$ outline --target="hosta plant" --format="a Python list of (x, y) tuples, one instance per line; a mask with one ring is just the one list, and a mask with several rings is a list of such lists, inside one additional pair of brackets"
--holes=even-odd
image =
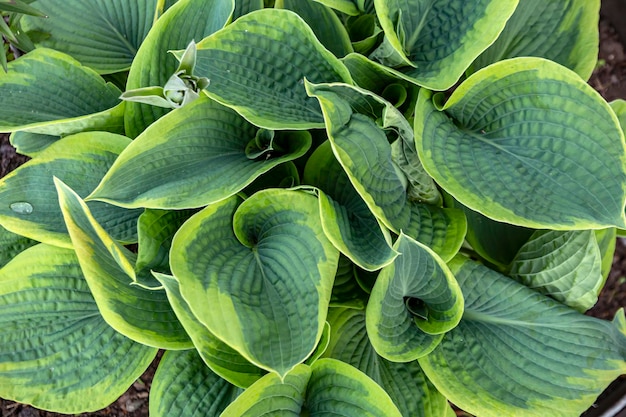
[(35, 50), (9, 64), (8, 73), (0, 73), (0, 131), (11, 132), (12, 145), (32, 159), (0, 181), (0, 397), (59, 412), (76, 413), (103, 408), (115, 400), (143, 373), (160, 349), (164, 351), (150, 393), (151, 416), (453, 416), (451, 403), (477, 416), (579, 416), (626, 367), (626, 321), (623, 309), (609, 322), (583, 315), (595, 303), (610, 268), (616, 235), (626, 228), (625, 102), (607, 103), (586, 83), (597, 60), (599, 0), (318, 0), (165, 0), (38, 0), (31, 4), (49, 18), (24, 17), (20, 23), (26, 34), (39, 34)]

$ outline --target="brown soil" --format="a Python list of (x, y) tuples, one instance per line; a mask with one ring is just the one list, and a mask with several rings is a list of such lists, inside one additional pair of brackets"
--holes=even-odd
[[(626, 55), (624, 47), (613, 27), (603, 19), (600, 24), (600, 30), (601, 40), (600, 45), (599, 66), (589, 83), (609, 101), (619, 98), (626, 99)], [(596, 306), (587, 313), (599, 318), (611, 319), (619, 308), (626, 307), (626, 244), (623, 239), (618, 239), (612, 270)], [(158, 362), (158, 357), (146, 372), (129, 390), (110, 406), (97, 412), (80, 414), (80, 416), (108, 417), (148, 417), (148, 395), (151, 382)], [(0, 398), (0, 417), (60, 417), (66, 415), (50, 412), (42, 411), (29, 406), (15, 403)], [(8, 135), (0, 134), (0, 177), (4, 176), (29, 158), (17, 154), (8, 141)], [(621, 379), (612, 385), (607, 391), (613, 392), (625, 384), (625, 380)]]

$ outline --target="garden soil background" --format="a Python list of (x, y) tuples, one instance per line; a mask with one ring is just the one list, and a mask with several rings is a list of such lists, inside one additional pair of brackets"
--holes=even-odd
[[(626, 40), (621, 39), (613, 25), (603, 18), (600, 23), (600, 50), (598, 67), (590, 81), (591, 85), (609, 101), (621, 98), (626, 100)], [(626, 241), (618, 238), (612, 270), (596, 306), (587, 313), (599, 318), (610, 320), (618, 309), (626, 306)], [(96, 417), (148, 417), (148, 407), (149, 388), (160, 357), (159, 355), (142, 377), (135, 382), (126, 393), (110, 406), (98, 412), (79, 414), (83, 417), (91, 416)], [(0, 417), (58, 417), (66, 415), (42, 411), (29, 406), (0, 399)], [(27, 160), (24, 156), (18, 155), (8, 142), (8, 135), (0, 134), (0, 176), (1, 178)], [(626, 378), (622, 377), (608, 388), (598, 402), (602, 404), (602, 399), (608, 398), (611, 403), (626, 395)], [(626, 10), (622, 10), (618, 20), (612, 19), (613, 23), (626, 35)], [(585, 416), (601, 415), (593, 407)], [(614, 417), (626, 417), (626, 410), (622, 410)], [(611, 11), (608, 15), (614, 18), (615, 11)], [(602, 3), (610, 3), (610, 0), (606, 0)], [(459, 415), (466, 415), (459, 411)]]

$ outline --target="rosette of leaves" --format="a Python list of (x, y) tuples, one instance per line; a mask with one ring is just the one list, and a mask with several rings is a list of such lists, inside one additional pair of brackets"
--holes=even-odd
[(10, 132), (13, 145), (33, 159), (0, 181), (0, 396), (58, 412), (77, 413), (105, 407), (133, 383), (161, 349), (165, 351), (149, 395), (152, 416), (393, 416), (448, 417), (454, 414), (448, 400), (475, 415), (573, 416), (582, 413), (613, 380), (626, 371), (626, 322), (622, 309), (611, 322), (585, 316), (605, 282), (617, 232), (625, 230), (626, 156), (623, 103), (607, 103), (585, 83), (596, 57), (598, 0), (522, 1), (504, 0), (459, 1), (287, 0), (69, 1), (38, 0), (32, 4), (49, 19), (23, 18), (25, 33), (49, 33), (35, 41), (37, 48), (14, 62), (0, 76), (0, 130)]

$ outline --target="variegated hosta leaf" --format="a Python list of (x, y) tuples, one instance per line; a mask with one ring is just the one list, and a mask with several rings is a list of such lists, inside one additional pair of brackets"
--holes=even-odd
[(245, 15), (253, 11), (263, 9), (264, 7), (264, 0), (235, 0), (235, 8), (233, 14), (233, 21), (240, 17)]
[(144, 286), (151, 282), (153, 288), (158, 286), (158, 282), (151, 277), (136, 276), (134, 268), (135, 255), (112, 239), (94, 218), (88, 207), (73, 190), (56, 178), (54, 180), (58, 195), (58, 201), (82, 270), (100, 311), (106, 322), (119, 332), (140, 343), (164, 349), (187, 349), (193, 346), (188, 336), (172, 310), (165, 292), (161, 289), (149, 289)]
[(382, 269), (371, 293), (366, 312), (367, 331), (373, 347), (380, 356), (393, 362), (409, 362), (426, 355), (436, 347), (446, 333), (457, 325), (463, 312), (463, 297), (456, 281), (446, 265), (438, 256), (427, 247), (402, 234), (401, 234), (393, 248), (400, 253), (392, 264)]
[(282, 379), (274, 374), (268, 374), (249, 388), (224, 410), (221, 417), (258, 417), (270, 415), (274, 416), (293, 417), (307, 416), (312, 417), (332, 416), (351, 417), (401, 417), (400, 413), (384, 390), (358, 369), (335, 359), (320, 359), (311, 366), (301, 364), (296, 367)]
[[(130, 68), (127, 85), (127, 90), (155, 86), (163, 87), (175, 71), (179, 64), (175, 57), (167, 51), (183, 49), (193, 40), (198, 41), (224, 27), (233, 12), (233, 0), (179, 0), (164, 13), (155, 23), (138, 50)], [(127, 102), (124, 118), (126, 134), (133, 138), (137, 136), (153, 122), (167, 113), (168, 109), (132, 102)]]
[(205, 39), (198, 44), (196, 74), (210, 79), (210, 84), (205, 91), (211, 97), (233, 108), (254, 124), (269, 129), (305, 129), (324, 127), (324, 121), (317, 100), (308, 96), (304, 87), (304, 78), (314, 82), (351, 82), (350, 74), (343, 64), (318, 41), (310, 27), (296, 14), (288, 10), (262, 9), (245, 15), (223, 29)]
[(208, 206), (185, 223), (174, 237), (170, 258), (171, 270), (179, 281), (181, 294), (194, 314), (210, 331), (259, 367), (283, 376), (312, 353), (321, 336), (330, 299), (339, 253), (325, 236), (322, 228), (317, 199), (308, 193), (291, 190), (271, 189), (256, 193), (241, 204), (236, 196)]
[[(466, 229), (466, 222), (462, 213), (455, 209), (444, 209), (410, 200), (407, 191), (408, 183), (404, 175), (392, 159), (392, 152), (386, 132), (371, 118), (384, 108), (384, 114), (393, 113), (396, 109), (386, 107), (382, 98), (374, 99), (372, 94), (343, 84), (314, 85), (307, 82), (307, 91), (320, 101), (327, 123), (327, 132), (335, 155), (348, 175), (352, 184), (371, 211), (383, 224), (396, 233), (402, 232), (431, 247), (445, 260), (452, 258), (461, 246)], [(397, 125), (392, 125), (388, 131), (395, 135), (397, 129), (403, 137), (409, 134), (400, 116), (386, 119), (398, 121)], [(378, 102), (380, 110), (372, 105)]]
[(318, 147), (308, 160), (304, 174), (304, 181), (319, 188), (320, 214), (323, 226), (327, 236), (340, 251), (358, 265), (367, 270), (377, 270), (391, 262), (396, 255), (391, 248), (391, 240), (388, 230), (380, 225), (360, 196), (353, 187), (347, 175), (333, 154), (330, 142), (326, 141)]
[(443, 107), (434, 102), (430, 92), (421, 89), (415, 116), (415, 132), (418, 151), (425, 168), (438, 184), (464, 205), (498, 221), (539, 229), (569, 230), (596, 229), (613, 226), (624, 227), (626, 150), (623, 133), (614, 114), (606, 102), (577, 75), (564, 67), (545, 59), (528, 57), (501, 61), (474, 74), (457, 89)]
[(525, 0), (520, 2), (497, 40), (474, 61), (473, 69), (477, 70), (500, 60), (523, 56), (534, 56), (546, 58), (569, 68), (577, 73), (585, 80), (589, 79), (597, 61), (599, 45), (598, 22), (599, 18), (600, 0), (563, 0), (557, 1)]
[(445, 334), (443, 340), (431, 354), (418, 360), (430, 380), (450, 401), (472, 414), (488, 417), (508, 415), (569, 417), (580, 415), (615, 378), (626, 372), (626, 331), (623, 320), (623, 309), (618, 314), (619, 318), (613, 323), (586, 316), (550, 298), (536, 292), (486, 267), (459, 256), (450, 263), (450, 267), (463, 291), (465, 299), (465, 311), (461, 321), (455, 329)]
[(0, 248), (3, 248), (0, 252), (0, 268), (13, 259), (13, 258), (26, 249), (37, 244), (38, 242), (18, 234), (13, 233), (2, 227), (0, 227)]
[(46, 19), (25, 17), (21, 20), (23, 29), (28, 33), (30, 31), (48, 34), (37, 46), (50, 48), (69, 54), (82, 63), (101, 73), (112, 73), (128, 69), (139, 47), (153, 23), (158, 0), (137, 0), (130, 2), (123, 0), (93, 0), (86, 2), (60, 2), (53, 0), (37, 0), (33, 5), (46, 15)]
[(311, 144), (311, 136), (306, 132), (277, 132), (275, 142), (279, 149), (252, 159), (246, 152), (247, 145), (255, 140), (258, 129), (239, 116), (236, 112), (208, 98), (204, 97), (176, 110), (151, 125), (120, 155), (102, 181), (89, 198), (104, 201), (127, 208), (142, 207), (165, 209), (179, 209), (199, 207), (222, 200), (239, 192), (257, 177), (283, 162), (295, 159), (305, 154)]
[(207, 417), (219, 417), (222, 411), (240, 394), (241, 390), (220, 377), (208, 368), (194, 349), (186, 351), (169, 351), (165, 352), (160, 362), (150, 389), (150, 408), (149, 412), (151, 417), (194, 417), (200, 415)]
[[(101, 132), (87, 132), (66, 137), (56, 142), (41, 152), (34, 158), (0, 180), (0, 224), (15, 233), (46, 243), (71, 248), (71, 242), (58, 203), (54, 187), (53, 176), (58, 177), (76, 190), (79, 195), (86, 196), (92, 191), (120, 153), (131, 141), (127, 138), (116, 134)], [(90, 202), (89, 207), (97, 221), (116, 239), (126, 243), (137, 242), (136, 222), (141, 210), (126, 210), (101, 202)]]
[(10, 143), (15, 148), (17, 153), (33, 157), (47, 147), (61, 138), (57, 135), (51, 135), (41, 134), (25, 131), (15, 131), (10, 136)]
[(326, 6), (336, 10), (343, 13), (347, 15), (354, 16), (358, 15), (360, 12), (355, 1), (351, 0), (313, 0)]
[(215, 373), (235, 386), (246, 388), (263, 376), (266, 372), (254, 365), (244, 358), (240, 354), (210, 332), (206, 326), (199, 321), (191, 310), (188, 303), (181, 295), (179, 282), (174, 277), (157, 273), (153, 274), (164, 287), (171, 305), (178, 318), (188, 334), (204, 363)]
[(342, 22), (334, 11), (321, 3), (309, 0), (305, 1), (297, 0), (277, 0), (274, 7), (284, 9), (290, 10), (298, 14), (312, 29), (320, 43), (337, 57), (342, 57), (353, 51), (349, 36)]
[(0, 373), (0, 397), (67, 414), (98, 410), (107, 406), (118, 398), (147, 368), (156, 354), (156, 349), (134, 342), (118, 333), (103, 320), (83, 276), (75, 253), (71, 250), (41, 244), (25, 250), (0, 270)]
[(375, 0), (376, 12), (386, 36), (385, 42), (371, 56), (384, 64), (398, 68), (394, 72), (419, 85), (432, 90), (446, 90), (456, 83), (475, 58), (496, 40), (516, 8), (518, 0), (478, 0), (470, 2), (462, 0)]
[(3, 110), (0, 114), (0, 131), (9, 132), (21, 130), (54, 135), (66, 135), (87, 130), (104, 130), (121, 133), (123, 129), (124, 104), (119, 101), (120, 92), (114, 85), (107, 83), (96, 73), (69, 56), (54, 50), (41, 48), (28, 53), (24, 58), (10, 62), (8, 72), (0, 71), (0, 106)]
[(524, 244), (512, 262), (509, 275), (514, 279), (528, 287), (553, 298), (581, 312), (588, 310), (597, 302), (598, 296), (604, 282), (602, 274), (602, 259), (594, 231), (590, 230), (580, 231), (547, 231), (541, 230), (534, 233), (526, 244)]
[(331, 297), (330, 306), (337, 307), (344, 307), (364, 310), (370, 295), (360, 285), (357, 278), (357, 267), (350, 259), (341, 254), (339, 260)]
[(380, 385), (390, 396), (404, 417), (445, 417), (449, 411), (450, 407), (445, 397), (439, 393), (426, 377), (417, 361), (406, 363), (391, 362), (379, 356), (373, 348), (366, 332), (366, 320), (365, 311), (348, 308), (330, 308), (328, 318), (331, 328), (330, 344), (324, 356), (340, 360), (353, 366), (362, 371)]
[(602, 266), (601, 266), (603, 281), (601, 287), (603, 287), (611, 270), (616, 246), (617, 228), (609, 228), (605, 229), (595, 230), (595, 235), (601, 255)]

